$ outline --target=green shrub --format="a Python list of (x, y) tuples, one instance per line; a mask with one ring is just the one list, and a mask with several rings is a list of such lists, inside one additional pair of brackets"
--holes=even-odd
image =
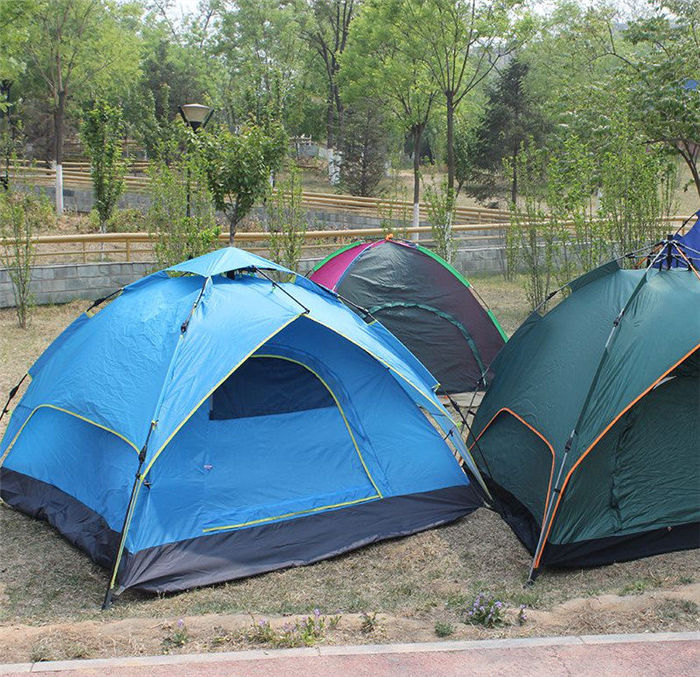
[(55, 216), (47, 200), (32, 194), (16, 192), (3, 192), (0, 196), (0, 235), (9, 242), (0, 248), (0, 260), (7, 271), (12, 282), (15, 300), (15, 308), (19, 325), (22, 329), (27, 327), (33, 298), (30, 287), (35, 253), (35, 245), (33, 238), (40, 228), (55, 221)]
[(436, 621), (434, 628), (437, 636), (442, 638), (450, 636), (454, 633), (454, 626), (448, 622)]
[(164, 164), (155, 165), (150, 171), (151, 181), (150, 188), (151, 204), (146, 215), (148, 229), (155, 239), (154, 251), (159, 265), (165, 267), (204, 254), (216, 247), (221, 230), (216, 223), (213, 202), (196, 161), (189, 159), (184, 166), (173, 166), (169, 167)]

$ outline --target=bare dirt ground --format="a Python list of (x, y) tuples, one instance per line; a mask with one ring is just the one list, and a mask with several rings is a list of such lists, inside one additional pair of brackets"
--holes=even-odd
[[(700, 629), (700, 552), (680, 552), (594, 569), (543, 572), (534, 587), (523, 588), (530, 557), (501, 518), (483, 508), (451, 525), (398, 540), (377, 544), (316, 565), (277, 572), (159, 598), (127, 591), (108, 613), (99, 610), (108, 575), (46, 524), (0, 506), (0, 662), (51, 660), (86, 657), (223, 650), (259, 646), (284, 646), (301, 640), (298, 632), (289, 640), (280, 639), (285, 627), (318, 609), (326, 620), (324, 629), (307, 640), (311, 642), (343, 643), (435, 640), (437, 636), (455, 639), (561, 634), (602, 633)], [(4, 395), (52, 340), (88, 304), (79, 301), (61, 307), (36, 307), (29, 330), (18, 329), (12, 310), (0, 310), (0, 394)], [(521, 287), (494, 277), (472, 277), (472, 281), (510, 333), (528, 313)], [(491, 593), (508, 606), (506, 625), (492, 629), (464, 624), (465, 612), (479, 592)], [(527, 620), (521, 626), (516, 619), (520, 605), (526, 605)], [(259, 631), (261, 619), (268, 619), (274, 632), (266, 634)]]

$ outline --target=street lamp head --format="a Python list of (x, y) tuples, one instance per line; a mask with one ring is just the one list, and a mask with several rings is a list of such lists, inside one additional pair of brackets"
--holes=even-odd
[(201, 104), (193, 103), (188, 104), (184, 104), (178, 107), (180, 114), (185, 122), (196, 132), (200, 129), (205, 127), (214, 112), (213, 108)]

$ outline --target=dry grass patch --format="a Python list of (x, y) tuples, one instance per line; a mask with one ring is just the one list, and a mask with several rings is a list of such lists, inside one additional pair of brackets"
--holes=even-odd
[[(680, 552), (593, 569), (543, 572), (534, 587), (524, 588), (530, 557), (500, 517), (484, 508), (446, 527), (379, 544), (307, 567), (291, 569), (158, 598), (128, 590), (108, 613), (99, 612), (108, 574), (67, 542), (51, 527), (5, 507), (0, 512), (0, 654), (6, 660), (46, 660), (60, 658), (182, 651), (228, 650), (251, 645), (250, 625), (264, 617), (278, 628), (318, 609), (326, 616), (341, 615), (338, 626), (324, 633), (323, 642), (427, 641), (439, 635), (456, 639), (557, 633), (697, 629), (700, 584), (693, 582), (700, 567), (699, 551)], [(18, 330), (11, 310), (0, 310), (0, 390), (6, 392), (49, 343), (88, 304), (79, 301), (65, 306), (36, 308), (29, 330)], [(477, 287), (510, 332), (528, 312), (517, 283), (505, 283), (498, 277), (475, 277)], [(464, 613), (479, 592), (488, 592), (509, 606), (507, 625), (492, 630), (464, 624)], [(513, 620), (520, 605), (527, 604), (529, 621), (521, 627)], [(180, 618), (186, 626), (186, 634), (177, 631)]]
[(505, 281), (502, 275), (486, 274), (470, 274), (467, 270), (467, 277), (476, 290), (493, 312), (504, 330), (508, 335), (512, 334), (531, 312), (524, 290), (524, 280), (522, 276), (516, 276), (512, 281)]

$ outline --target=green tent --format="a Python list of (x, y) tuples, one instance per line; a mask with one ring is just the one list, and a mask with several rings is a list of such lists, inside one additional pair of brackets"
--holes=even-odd
[(494, 377), (475, 418), (469, 438), (472, 453), (498, 503), (499, 511), (534, 557), (531, 579), (541, 565), (570, 566), (596, 565), (700, 546), (700, 276), (695, 269), (623, 270), (613, 261), (569, 283), (569, 295), (547, 315), (531, 314), (491, 364)]

